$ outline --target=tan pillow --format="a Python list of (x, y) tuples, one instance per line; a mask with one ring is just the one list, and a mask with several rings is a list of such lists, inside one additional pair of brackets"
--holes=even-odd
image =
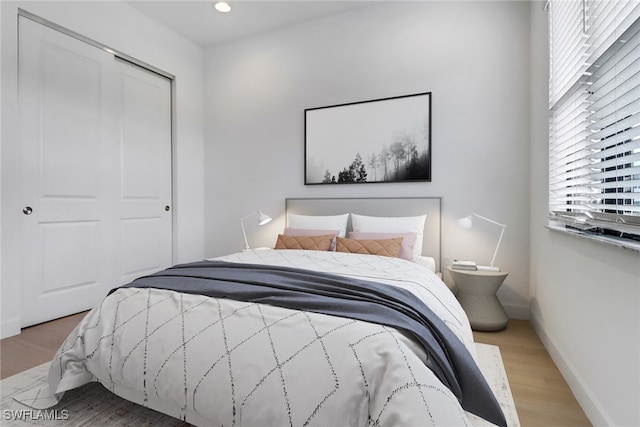
[(399, 257), (402, 242), (404, 238), (400, 237), (391, 239), (373, 240), (359, 240), (337, 237), (336, 252), (344, 252), (364, 254), (369, 254), (393, 257)]
[[(334, 238), (330, 250), (335, 252), (335, 237), (339, 234), (340, 230), (333, 230), (323, 229), (325, 230), (317, 229), (305, 229), (289, 228), (285, 228), (282, 234), (286, 236), (318, 236), (325, 235), (331, 232), (334, 233)], [(389, 236), (392, 237), (398, 237), (396, 236)]]
[(291, 236), (279, 234), (276, 243), (275, 249), (292, 249), (311, 250), (328, 251), (332, 244), (335, 234), (331, 234), (316, 236)]
[(349, 233), (348, 238), (359, 240), (374, 240), (398, 238), (399, 237), (403, 238), (400, 249), (399, 258), (408, 259), (406, 260), (414, 261), (413, 256), (413, 249), (416, 241), (417, 235), (416, 233), (388, 233), (366, 232), (355, 232), (353, 231)]

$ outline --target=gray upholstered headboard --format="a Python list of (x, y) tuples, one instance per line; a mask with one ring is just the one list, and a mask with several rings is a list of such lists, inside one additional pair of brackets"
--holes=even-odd
[[(427, 215), (425, 222), (422, 255), (434, 257), (437, 271), (442, 271), (441, 241), (442, 223), (442, 197), (429, 197), (395, 198), (285, 198), (285, 214), (316, 215), (334, 215), (350, 213), (373, 216), (385, 216), (390, 217)], [(352, 228), (349, 220), (348, 231)]]

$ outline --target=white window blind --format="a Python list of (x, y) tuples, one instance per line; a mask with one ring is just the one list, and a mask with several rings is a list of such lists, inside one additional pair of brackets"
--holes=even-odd
[(579, 0), (550, 0), (550, 74), (549, 97), (550, 101), (549, 192), (550, 219), (581, 229), (616, 234), (623, 238), (640, 239), (640, 2), (636, 0), (627, 1)]

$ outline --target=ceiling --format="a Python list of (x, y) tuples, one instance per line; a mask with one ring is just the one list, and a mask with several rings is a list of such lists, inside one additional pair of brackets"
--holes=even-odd
[(227, 0), (233, 9), (228, 13), (219, 13), (213, 8), (214, 1), (180, 1), (149, 0), (145, 1), (127, 1), (126, 3), (158, 22), (172, 29), (202, 47), (233, 41), (301, 23), (364, 6), (369, 2), (361, 0), (352, 1), (308, 0), (289, 1), (253, 0)]

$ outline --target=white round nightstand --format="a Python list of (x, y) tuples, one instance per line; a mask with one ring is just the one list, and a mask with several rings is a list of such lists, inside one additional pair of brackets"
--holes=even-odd
[(456, 296), (468, 316), (472, 329), (480, 331), (497, 331), (505, 328), (508, 322), (508, 317), (504, 309), (496, 295), (497, 291), (509, 273), (500, 271), (501, 272), (462, 270), (454, 269), (449, 266), (447, 268), (459, 290)]

